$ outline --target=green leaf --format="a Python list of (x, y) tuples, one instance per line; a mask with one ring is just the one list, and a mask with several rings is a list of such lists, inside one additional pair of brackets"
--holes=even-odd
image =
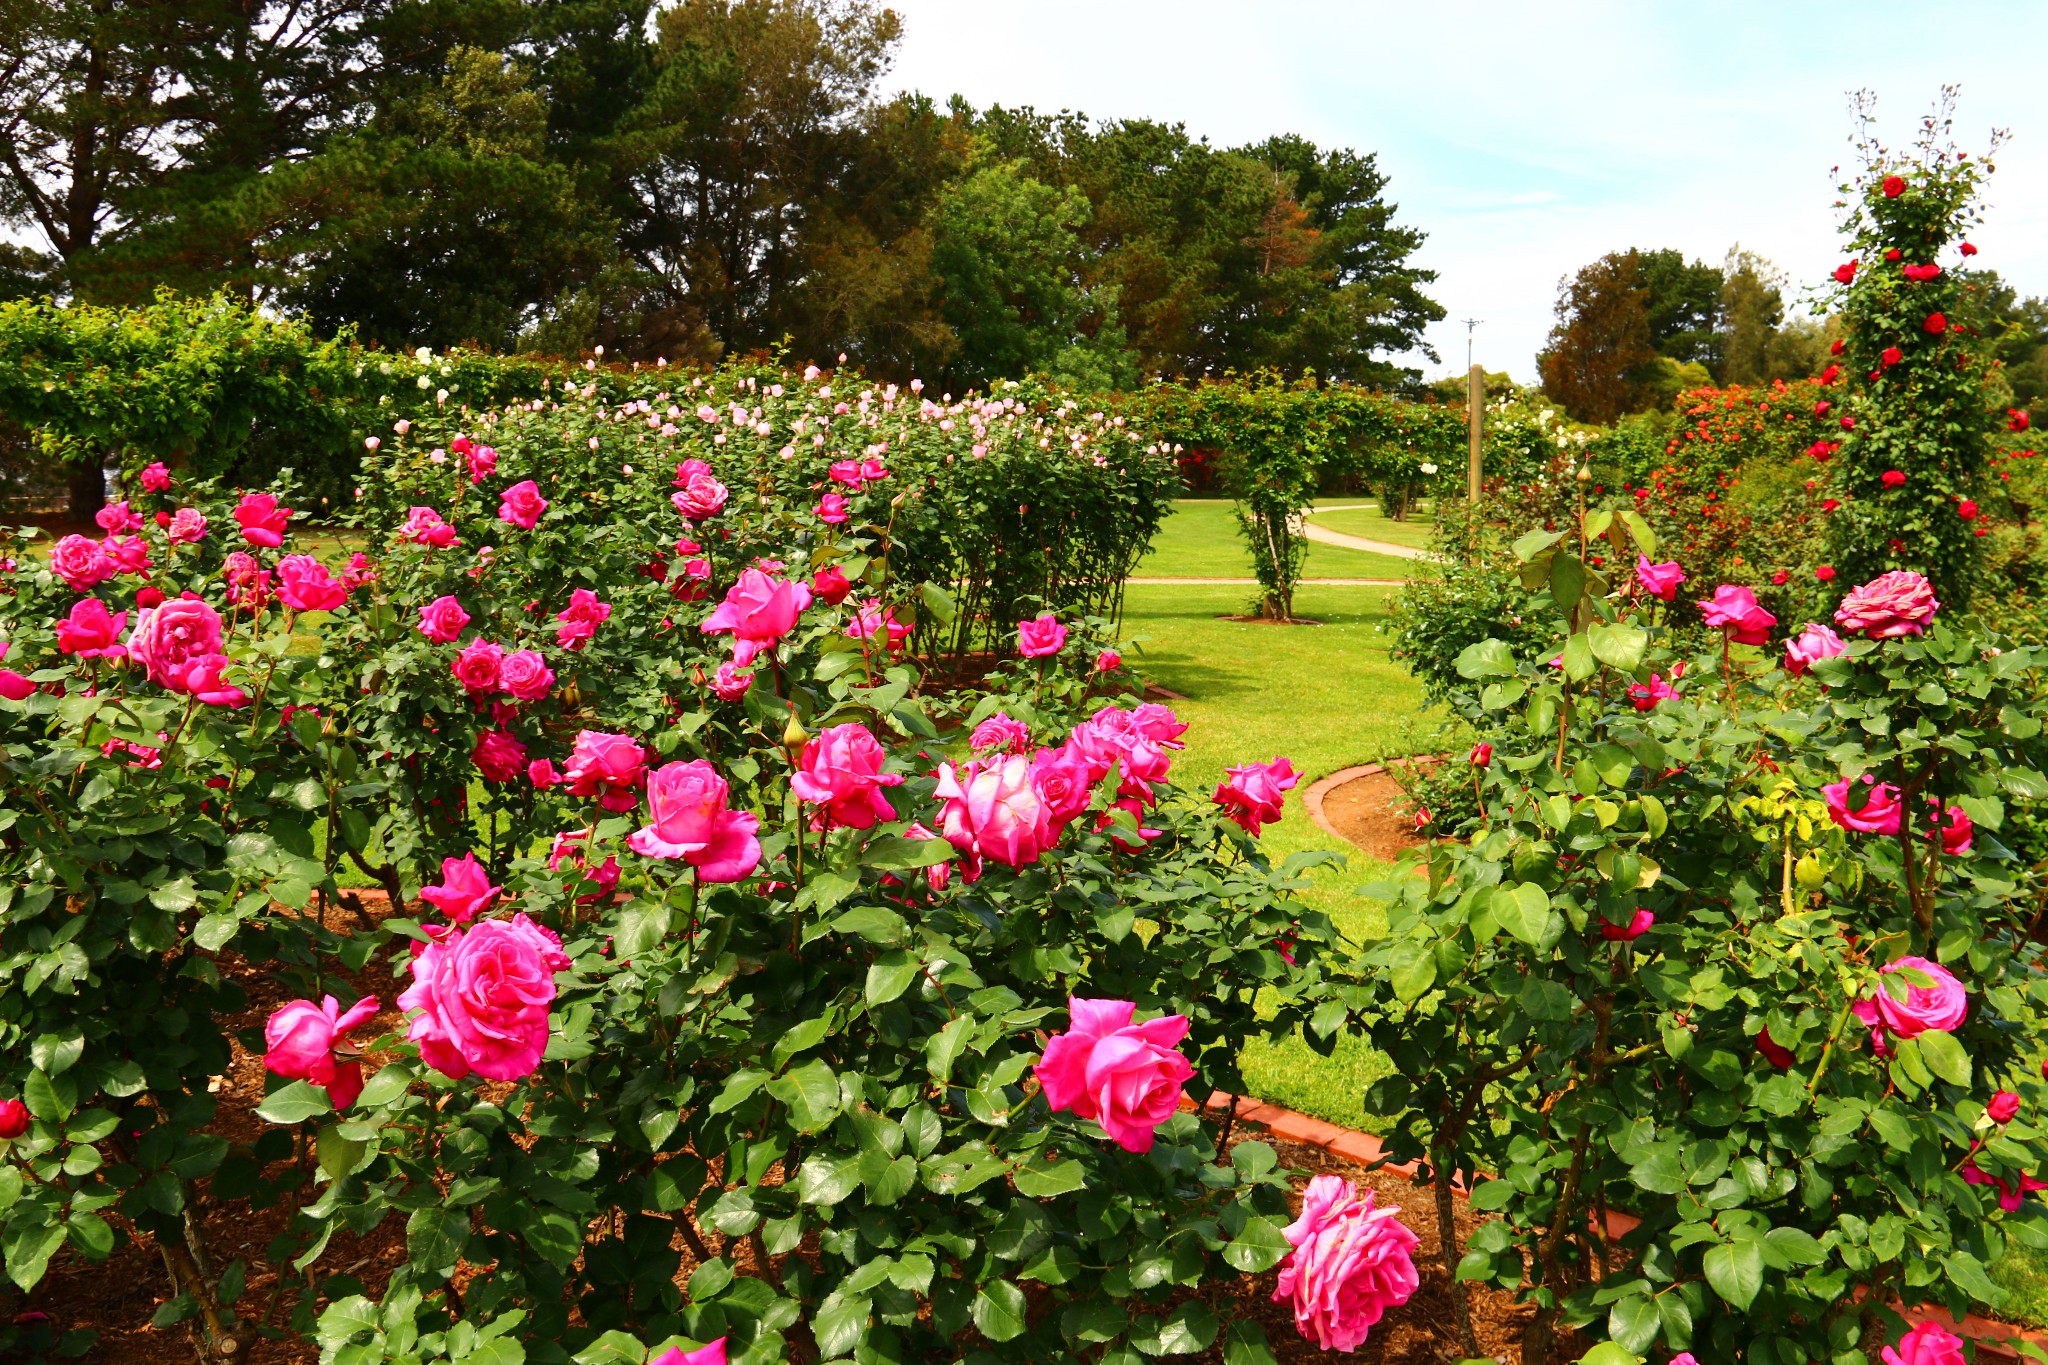
[(768, 1092), (788, 1107), (793, 1125), (801, 1132), (815, 1132), (830, 1124), (840, 1111), (840, 1090), (837, 1076), (825, 1061), (814, 1059), (769, 1082)]
[(316, 1143), (317, 1159), (321, 1169), (331, 1178), (337, 1179), (353, 1171), (368, 1151), (368, 1142), (349, 1139), (341, 1134), (340, 1125), (327, 1125), (320, 1130)]
[(974, 1021), (966, 1015), (952, 1019), (937, 1033), (926, 1040), (926, 1053), (929, 1072), (935, 1080), (944, 1083), (949, 1080), (954, 1065), (965, 1046)]
[(70, 1116), (75, 1106), (76, 1086), (70, 1076), (52, 1076), (40, 1069), (31, 1072), (23, 1087), (23, 1100), (30, 1111), (36, 1118), (53, 1123), (61, 1122)]
[(864, 1294), (847, 1294), (835, 1291), (821, 1303), (812, 1324), (820, 1356), (826, 1360), (851, 1355), (868, 1329), (871, 1313), (871, 1298)]
[(911, 839), (893, 835), (884, 835), (871, 840), (861, 851), (860, 860), (863, 866), (895, 870), (913, 869), (937, 866), (954, 858), (959, 851), (946, 839)]
[(1816, 1238), (1800, 1229), (1788, 1227), (1775, 1227), (1765, 1234), (1765, 1240), (1774, 1251), (1794, 1265), (1822, 1265), (1828, 1258), (1823, 1246)]
[(843, 934), (856, 935), (881, 946), (892, 947), (902, 946), (908, 939), (908, 924), (899, 914), (881, 907), (861, 906), (847, 911), (831, 923), (832, 931)]
[(1761, 1250), (1751, 1241), (1709, 1247), (1703, 1258), (1702, 1269), (1710, 1285), (1726, 1301), (1738, 1309), (1747, 1309), (1762, 1287), (1764, 1266)]
[(356, 1109), (383, 1108), (407, 1093), (413, 1077), (408, 1067), (398, 1064), (389, 1064), (380, 1068), (367, 1082), (357, 1101)]
[(1559, 916), (1551, 909), (1548, 894), (1539, 886), (1530, 882), (1522, 882), (1512, 886), (1502, 885), (1495, 888), (1491, 898), (1491, 907), (1496, 921), (1515, 938), (1532, 947), (1540, 947), (1557, 936)]
[(882, 953), (870, 964), (866, 977), (864, 996), (870, 1009), (898, 998), (920, 974), (922, 964), (915, 955), (904, 949), (891, 949)]
[(1635, 626), (1600, 622), (1588, 627), (1587, 638), (1593, 655), (1601, 662), (1622, 672), (1632, 673), (1641, 665), (1648, 642), (1647, 632)]
[(1042, 1152), (1030, 1162), (1014, 1168), (1013, 1181), (1019, 1193), (1035, 1199), (1051, 1198), (1083, 1189), (1087, 1180), (1086, 1163), (1070, 1158), (1054, 1162), (1046, 1161)]
[(635, 899), (622, 908), (614, 935), (613, 946), (615, 961), (626, 962), (645, 954), (666, 937), (671, 923), (671, 909), (663, 900)]
[(1392, 953), (1387, 979), (1397, 998), (1404, 1003), (1411, 1003), (1421, 998), (1435, 982), (1437, 971), (1435, 954), (1428, 944), (1411, 941), (1399, 945)]
[(992, 1342), (1005, 1342), (1022, 1335), (1026, 1327), (1026, 1300), (1023, 1291), (1013, 1282), (998, 1279), (984, 1284), (976, 1295), (972, 1311), (972, 1318), (977, 1329)]
[(1459, 654), (1455, 666), (1458, 673), (1463, 677), (1474, 680), (1483, 678), (1512, 676), (1516, 671), (1515, 661), (1508, 645), (1502, 640), (1488, 639), (1468, 646)]
[[(1577, 556), (1560, 551), (1551, 560), (1549, 583), (1553, 601), (1559, 611), (1568, 615), (1574, 611), (1585, 592), (1587, 577), (1586, 566)], [(1567, 658), (1567, 670), (1571, 666)], [(1584, 639), (1575, 635), (1573, 639)]]
[(1518, 560), (1528, 564), (1539, 554), (1557, 544), (1564, 536), (1563, 532), (1535, 530), (1525, 534), (1513, 542), (1512, 549)]
[(431, 1206), (415, 1210), (408, 1220), (406, 1228), (408, 1258), (418, 1268), (430, 1271), (445, 1271), (454, 1266), (467, 1242), (470, 1231), (470, 1214), (465, 1210), (454, 1210)]
[(1595, 1345), (1579, 1359), (1578, 1365), (1641, 1365), (1641, 1357), (1612, 1341), (1605, 1341)]
[(1647, 520), (1638, 512), (1632, 509), (1621, 511), (1619, 518), (1628, 529), (1636, 544), (1645, 556), (1654, 557), (1657, 551), (1657, 537)]
[(47, 1033), (38, 1036), (31, 1045), (30, 1056), (33, 1066), (54, 1078), (71, 1069), (83, 1053), (85, 1041), (83, 1033), (75, 1028), (66, 1034)]
[(1262, 1327), (1258, 1323), (1243, 1319), (1233, 1321), (1226, 1335), (1224, 1349), (1224, 1365), (1277, 1365), (1277, 1361)]
[(1563, 670), (1568, 678), (1575, 682), (1590, 678), (1598, 666), (1583, 634), (1574, 634), (1568, 638), (1561, 654)]
[(860, 1186), (861, 1155), (819, 1152), (806, 1157), (798, 1173), (799, 1198), (805, 1203), (829, 1207), (842, 1201)]
[(1145, 1354), (1154, 1355), (1194, 1354), (1206, 1350), (1215, 1340), (1220, 1324), (1213, 1310), (1203, 1300), (1196, 1299), (1184, 1303), (1149, 1336), (1133, 1336), (1132, 1345)]
[(1656, 1301), (1646, 1293), (1635, 1293), (1617, 1300), (1610, 1309), (1607, 1332), (1613, 1341), (1631, 1352), (1640, 1354), (1654, 1342), (1662, 1326)]
[(1972, 1065), (1969, 1057), (1951, 1032), (1929, 1029), (1918, 1036), (1922, 1060), (1933, 1073), (1954, 1085), (1968, 1087), (1971, 1083)]
[(291, 1124), (334, 1112), (328, 1093), (323, 1088), (302, 1080), (291, 1082), (268, 1095), (257, 1108), (256, 1113), (270, 1123)]
[(0, 1241), (0, 1259), (4, 1259), (9, 1278), (23, 1291), (33, 1288), (42, 1278), (50, 1258), (66, 1238), (66, 1228), (61, 1225), (36, 1226), (23, 1223), (11, 1223)]
[(1223, 1249), (1223, 1257), (1234, 1268), (1244, 1273), (1256, 1274), (1271, 1268), (1287, 1255), (1291, 1247), (1282, 1234), (1280, 1227), (1267, 1217), (1255, 1215), (1248, 1219), (1244, 1227)]

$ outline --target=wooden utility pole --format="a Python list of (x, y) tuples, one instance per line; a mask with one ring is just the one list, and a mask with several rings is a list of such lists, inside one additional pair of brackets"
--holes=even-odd
[(1471, 365), (1468, 374), (1468, 499), (1475, 504), (1479, 500), (1482, 478), (1482, 451), (1483, 417), (1485, 406), (1485, 387), (1483, 366), (1475, 363)]

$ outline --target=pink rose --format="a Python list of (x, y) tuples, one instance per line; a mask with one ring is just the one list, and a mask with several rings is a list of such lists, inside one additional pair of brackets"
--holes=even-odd
[(1284, 793), (1298, 784), (1299, 776), (1286, 758), (1277, 757), (1272, 762), (1227, 768), (1227, 780), (1218, 785), (1213, 799), (1229, 817), (1251, 835), (1258, 835), (1263, 825), (1280, 821), (1284, 812)]
[(1484, 769), (1490, 767), (1493, 757), (1494, 750), (1492, 744), (1485, 742), (1481, 742), (1474, 745), (1468, 755), (1468, 763), (1474, 767)]
[(870, 458), (862, 461), (861, 472), (864, 480), (870, 482), (886, 479), (890, 476), (890, 471), (885, 467), (880, 459)]
[(1069, 631), (1052, 614), (1043, 614), (1036, 618), (1019, 623), (1018, 631), (1020, 652), (1026, 659), (1056, 655), (1064, 646)]
[(0, 1102), (0, 1141), (11, 1141), (20, 1137), (28, 1131), (32, 1122), (31, 1116), (25, 1104), (20, 1099), (8, 1099)]
[(999, 710), (976, 727), (970, 735), (970, 748), (975, 751), (995, 750), (1007, 753), (1020, 753), (1030, 745), (1031, 735), (1029, 726), (1008, 716), (1005, 712)]
[(1299, 1333), (1323, 1350), (1356, 1351), (1388, 1308), (1408, 1302), (1420, 1281), (1411, 1256), (1419, 1238), (1400, 1221), (1398, 1207), (1375, 1208), (1375, 1194), (1368, 1189), (1361, 1201), (1350, 1181), (1324, 1174), (1311, 1180), (1304, 1193), (1301, 1215), (1282, 1232), (1293, 1249), (1281, 1266), (1273, 1301), (1291, 1304)]
[(1107, 673), (1114, 672), (1121, 668), (1123, 663), (1120, 654), (1113, 650), (1105, 649), (1098, 654), (1094, 667), (1097, 673)]
[(523, 648), (505, 656), (500, 671), (500, 683), (507, 693), (522, 701), (534, 701), (543, 699), (549, 694), (556, 677), (539, 652)]
[(420, 893), (421, 899), (435, 906), (451, 921), (461, 924), (487, 912), (503, 892), (503, 888), (492, 884), (486, 871), (471, 852), (458, 859), (444, 858), (442, 864), (442, 880), (439, 884), (423, 886)]
[(828, 492), (823, 495), (815, 511), (820, 519), (830, 525), (841, 525), (849, 519), (848, 505), (844, 496), (835, 492)]
[(438, 549), (460, 544), (453, 527), (444, 521), (435, 509), (416, 505), (409, 510), (408, 516), (399, 533), (401, 538), (410, 542)]
[(1674, 601), (1677, 589), (1688, 577), (1677, 562), (1652, 564), (1645, 555), (1639, 554), (1635, 572), (1638, 583), (1651, 594), (1667, 602)]
[(206, 517), (195, 508), (180, 508), (172, 517), (167, 530), (167, 538), (171, 544), (196, 543), (206, 537), (208, 526)]
[(245, 494), (232, 515), (243, 531), (244, 538), (251, 544), (265, 548), (280, 548), (292, 509), (279, 506), (274, 494)]
[(361, 552), (354, 552), (351, 556), (343, 571), (341, 582), (350, 593), (377, 581), (379, 576), (367, 555)]
[(678, 1348), (672, 1348), (650, 1362), (650, 1365), (727, 1365), (726, 1337), (721, 1337), (695, 1350), (686, 1352)]
[(194, 658), (170, 668), (170, 676), (164, 684), (169, 690), (190, 694), (200, 702), (208, 705), (238, 708), (249, 703), (249, 696), (242, 688), (225, 682), (223, 672), (233, 662), (225, 655), (213, 654)]
[(102, 543), (102, 554), (117, 573), (140, 574), (150, 568), (153, 562), (146, 542), (140, 536), (109, 534)]
[[(14, 670), (0, 668), (0, 697), (10, 701), (22, 701), (36, 692), (37, 685), (24, 675)], [(0, 658), (4, 658), (8, 643), (0, 640)]]
[[(1185, 747), (1180, 738), (1189, 727), (1168, 706), (1158, 703), (1143, 703), (1129, 712), (1130, 724), (1140, 734), (1161, 748), (1178, 750)], [(1103, 710), (1115, 711), (1120, 709), (1110, 705)], [(1097, 717), (1104, 713), (1098, 710)]]
[(579, 651), (594, 636), (598, 626), (607, 620), (612, 610), (610, 604), (599, 601), (593, 591), (579, 588), (572, 591), (569, 605), (554, 618), (562, 623), (557, 629), (557, 646), (570, 651)]
[(446, 935), (425, 947), (412, 961), (413, 982), (397, 999), (401, 1009), (422, 1011), (412, 1022), (407, 1036), (419, 1044), (421, 1058), (443, 1074), (459, 1080), (473, 1072), (489, 1080), (519, 1080), (536, 1070), (546, 1046), (549, 1032), (548, 1008), (556, 993), (551, 960), (561, 958), (544, 931), (519, 914), (513, 921), (491, 920)]
[(1092, 780), (1101, 780), (1114, 766), (1120, 773), (1119, 793), (1148, 806), (1157, 798), (1151, 784), (1166, 780), (1171, 763), (1160, 743), (1146, 733), (1146, 723), (1162, 734), (1166, 729), (1155, 721), (1140, 722), (1136, 714), (1108, 705), (1074, 728), (1067, 742), (1089, 761)]
[(184, 676), (180, 670), (193, 660), (219, 654), (223, 639), (222, 621), (215, 609), (190, 593), (139, 613), (126, 645), (130, 657), (143, 666), (152, 682), (169, 687), (175, 674), (181, 682)]
[(143, 491), (151, 493), (160, 493), (169, 489), (173, 481), (168, 469), (161, 461), (149, 463), (140, 473), (140, 481)]
[(1769, 629), (1776, 624), (1776, 618), (1757, 603), (1753, 591), (1745, 586), (1722, 585), (1717, 588), (1713, 600), (1698, 602), (1706, 626), (1727, 629), (1733, 642), (1759, 646), (1767, 641)]
[(699, 882), (728, 883), (744, 880), (758, 867), (762, 853), (757, 838), (758, 818), (750, 812), (730, 810), (728, 783), (707, 760), (667, 763), (649, 775), (648, 795), (651, 823), (628, 838), (628, 846), (644, 856), (661, 859), (681, 858), (695, 869)]
[(1193, 1068), (1176, 1049), (1189, 1030), (1190, 1022), (1185, 1015), (1170, 1015), (1133, 1025), (1134, 1002), (1070, 998), (1070, 1030), (1049, 1039), (1035, 1071), (1051, 1109), (1098, 1122), (1115, 1142), (1127, 1151), (1143, 1153), (1154, 1147), (1156, 1129), (1176, 1112), (1184, 1083), (1193, 1075)]
[(869, 598), (865, 603), (857, 605), (854, 618), (846, 627), (845, 634), (853, 639), (883, 638), (888, 654), (893, 655), (900, 650), (914, 628), (898, 620), (891, 606), (883, 606), (878, 599)]
[(1863, 784), (1870, 788), (1860, 806), (1852, 810), (1848, 801), (1852, 789), (1848, 777), (1820, 789), (1831, 820), (1840, 827), (1848, 830), (1886, 835), (1897, 835), (1901, 820), (1900, 792), (1889, 783), (1876, 784), (1870, 775), (1862, 777)]
[(307, 1000), (292, 1001), (276, 1009), (266, 1022), (264, 1063), (269, 1072), (288, 1079), (304, 1080), (326, 1088), (335, 1111), (345, 1110), (355, 1102), (363, 1087), (360, 1063), (352, 1056), (344, 1060), (336, 1056), (336, 1048), (347, 1046), (345, 1034), (376, 1016), (380, 1002), (373, 996), (362, 998), (342, 1014), (337, 999), (329, 994), (318, 1006)]
[(586, 730), (579, 732), (564, 771), (570, 794), (581, 797), (596, 797), (601, 808), (615, 812), (631, 811), (638, 803), (638, 790), (644, 781), (646, 753), (643, 747), (626, 735)]
[(334, 580), (324, 565), (310, 555), (294, 554), (280, 560), (276, 572), (281, 585), (279, 595), (285, 607), (293, 611), (332, 611), (347, 602), (348, 590), (343, 584)]
[(715, 695), (726, 702), (738, 702), (744, 698), (751, 686), (754, 674), (750, 671), (742, 671), (729, 660), (720, 663), (709, 684)]
[[(1880, 1353), (1883, 1365), (1966, 1365), (1961, 1338), (1935, 1322), (1926, 1320), (1902, 1335), (1897, 1348), (1883, 1347)], [(1887, 195), (1891, 194), (1890, 182), (1898, 177), (1890, 177), (1887, 182)]]
[(1662, 701), (1678, 694), (1659, 674), (1652, 672), (1648, 684), (1633, 684), (1626, 690), (1632, 705), (1640, 712), (1647, 712), (1653, 709)]
[(495, 729), (480, 732), (472, 752), (473, 764), (486, 781), (500, 783), (516, 781), (526, 770), (528, 760), (526, 747), (512, 735), (502, 730)]
[(1926, 577), (1909, 571), (1892, 571), (1852, 590), (1843, 600), (1833, 619), (1850, 633), (1861, 633), (1874, 640), (1921, 634), (1940, 608)]
[(536, 483), (529, 479), (513, 485), (502, 492), (498, 517), (501, 522), (526, 530), (533, 529), (550, 504), (541, 495)]
[(690, 521), (702, 521), (718, 514), (728, 501), (727, 487), (707, 472), (693, 471), (683, 479), (681, 489), (671, 496), (672, 504), (681, 515)]
[(1085, 811), (1093, 797), (1093, 785), (1087, 760), (1067, 745), (1056, 749), (1041, 749), (1032, 755), (1030, 773), (1032, 784), (1044, 808), (1047, 825), (1045, 842), (1049, 845), (1059, 838), (1070, 822)]
[(1870, 997), (1856, 1002), (1851, 1008), (1857, 1017), (1872, 1029), (1872, 1044), (1882, 1055), (1887, 1035), (1909, 1040), (1929, 1030), (1950, 1031), (1963, 1021), (1967, 1011), (1967, 991), (1958, 979), (1938, 964), (1918, 956), (1904, 956), (1880, 969), (1880, 976), (1909, 972), (1926, 978), (1930, 984), (1922, 986), (1902, 976), (1898, 984), (1904, 988), (1898, 999), (1881, 980)]
[(940, 765), (935, 796), (946, 803), (941, 818), (942, 835), (973, 860), (971, 867), (985, 857), (1015, 868), (1035, 862), (1052, 840), (1047, 809), (1031, 778), (1031, 762), (1018, 754), (968, 762), (957, 771), (949, 764)]
[(495, 473), (498, 465), (498, 453), (491, 446), (473, 445), (464, 454), (467, 463), (470, 484), (475, 485)]
[(1944, 853), (1951, 855), (1961, 855), (1971, 851), (1974, 841), (1974, 826), (1969, 816), (1960, 807), (1948, 806), (1937, 821), (1937, 829)]
[(128, 533), (138, 531), (144, 526), (142, 517), (133, 511), (126, 500), (105, 505), (95, 513), (94, 522), (104, 531), (111, 533)]
[(95, 597), (84, 597), (75, 602), (68, 616), (56, 623), (57, 646), (61, 652), (85, 658), (122, 658), (127, 652), (119, 641), (129, 615), (126, 611), (113, 615), (104, 603)]
[(472, 619), (454, 596), (442, 596), (420, 608), (418, 630), (429, 639), (439, 643), (453, 643)]
[(550, 759), (530, 760), (526, 770), (529, 781), (538, 789), (547, 790), (559, 785), (564, 780)]
[(50, 560), (50, 570), (76, 591), (83, 592), (116, 575), (119, 567), (108, 560), (100, 543), (80, 535), (73, 534), (62, 537), (53, 548)]
[(706, 634), (732, 634), (734, 638), (733, 662), (741, 668), (751, 664), (756, 654), (771, 650), (794, 626), (801, 612), (811, 604), (811, 590), (800, 582), (776, 578), (756, 567), (744, 570), (721, 603), (699, 628)]
[(1986, 1105), (1986, 1114), (1994, 1122), (2002, 1125), (2011, 1121), (2017, 1114), (2021, 1105), (2021, 1098), (2016, 1093), (2004, 1090), (1998, 1090)]
[(253, 612), (259, 611), (270, 598), (272, 576), (270, 571), (263, 569), (254, 557), (242, 551), (234, 551), (225, 556), (224, 575), (230, 588), (230, 600), (239, 608)]
[(472, 696), (496, 691), (500, 688), (504, 654), (502, 646), (479, 637), (461, 650), (451, 664), (453, 675)]
[(810, 586), (815, 597), (832, 606), (839, 605), (852, 590), (852, 585), (837, 564), (818, 570), (813, 576)]
[(870, 732), (856, 722), (829, 727), (808, 742), (802, 752), (798, 770), (791, 778), (791, 791), (802, 801), (822, 806), (813, 828), (870, 829), (879, 821), (894, 821), (898, 816), (883, 795), (880, 788), (901, 784), (903, 777), (882, 771), (886, 753)]
[(862, 485), (864, 480), (860, 462), (852, 459), (842, 459), (831, 463), (828, 469), (829, 477), (857, 491)]
[(1828, 626), (1809, 622), (1799, 637), (1786, 641), (1786, 668), (1795, 675), (1803, 676), (1809, 672), (1812, 665), (1822, 659), (1837, 656), (1845, 651), (1847, 643)]
[(1639, 938), (1653, 926), (1655, 921), (1654, 913), (1646, 908), (1639, 908), (1633, 914), (1628, 925), (1619, 925), (1602, 920), (1599, 924), (1599, 930), (1602, 940), (1628, 942)]

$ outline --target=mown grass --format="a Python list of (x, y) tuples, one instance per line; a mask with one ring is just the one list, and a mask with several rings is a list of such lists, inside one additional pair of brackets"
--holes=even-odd
[(1309, 518), (1313, 524), (1335, 532), (1418, 549), (1429, 549), (1435, 520), (1426, 510), (1411, 511), (1406, 519), (1397, 521), (1385, 517), (1376, 505), (1366, 506), (1329, 500), (1322, 500), (1338, 510), (1322, 510), (1323, 503)]
[[(1220, 577), (1252, 579), (1253, 571), (1251, 556), (1239, 533), (1229, 501), (1188, 499), (1179, 501), (1133, 574), (1137, 577)], [(1311, 544), (1305, 563), (1303, 577), (1353, 578), (1403, 580), (1415, 576), (1420, 566), (1415, 562), (1384, 555)]]

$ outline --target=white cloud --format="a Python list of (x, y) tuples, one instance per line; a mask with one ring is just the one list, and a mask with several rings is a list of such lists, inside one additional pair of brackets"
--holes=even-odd
[(1730, 5), (1580, 2), (1537, 6), (1480, 0), (1426, 5), (1283, 0), (1167, 4), (1157, 0), (891, 0), (907, 25), (895, 83), (937, 96), (1178, 122), (1222, 145), (1286, 131), (1379, 154), (1404, 220), (1430, 233), (1420, 261), (1441, 274), (1434, 293), (1450, 316), (1430, 333), (1447, 369), (1463, 367), (1464, 316), (1480, 317), (1478, 358), (1530, 380), (1561, 276), (1612, 248), (1670, 246), (1715, 261), (1736, 241), (1773, 259), (1799, 287), (1817, 283), (1836, 260), (1833, 166), (1849, 158), (1847, 91), (1874, 88), (1890, 142), (1904, 142), (1943, 81), (1963, 84), (1956, 139), (1979, 151), (1992, 125), (2015, 132), (1992, 180), (1980, 259), (2028, 293), (2048, 293), (2048, 128), (2034, 55), (2048, 36), (2048, 7), (2030, 3)]

